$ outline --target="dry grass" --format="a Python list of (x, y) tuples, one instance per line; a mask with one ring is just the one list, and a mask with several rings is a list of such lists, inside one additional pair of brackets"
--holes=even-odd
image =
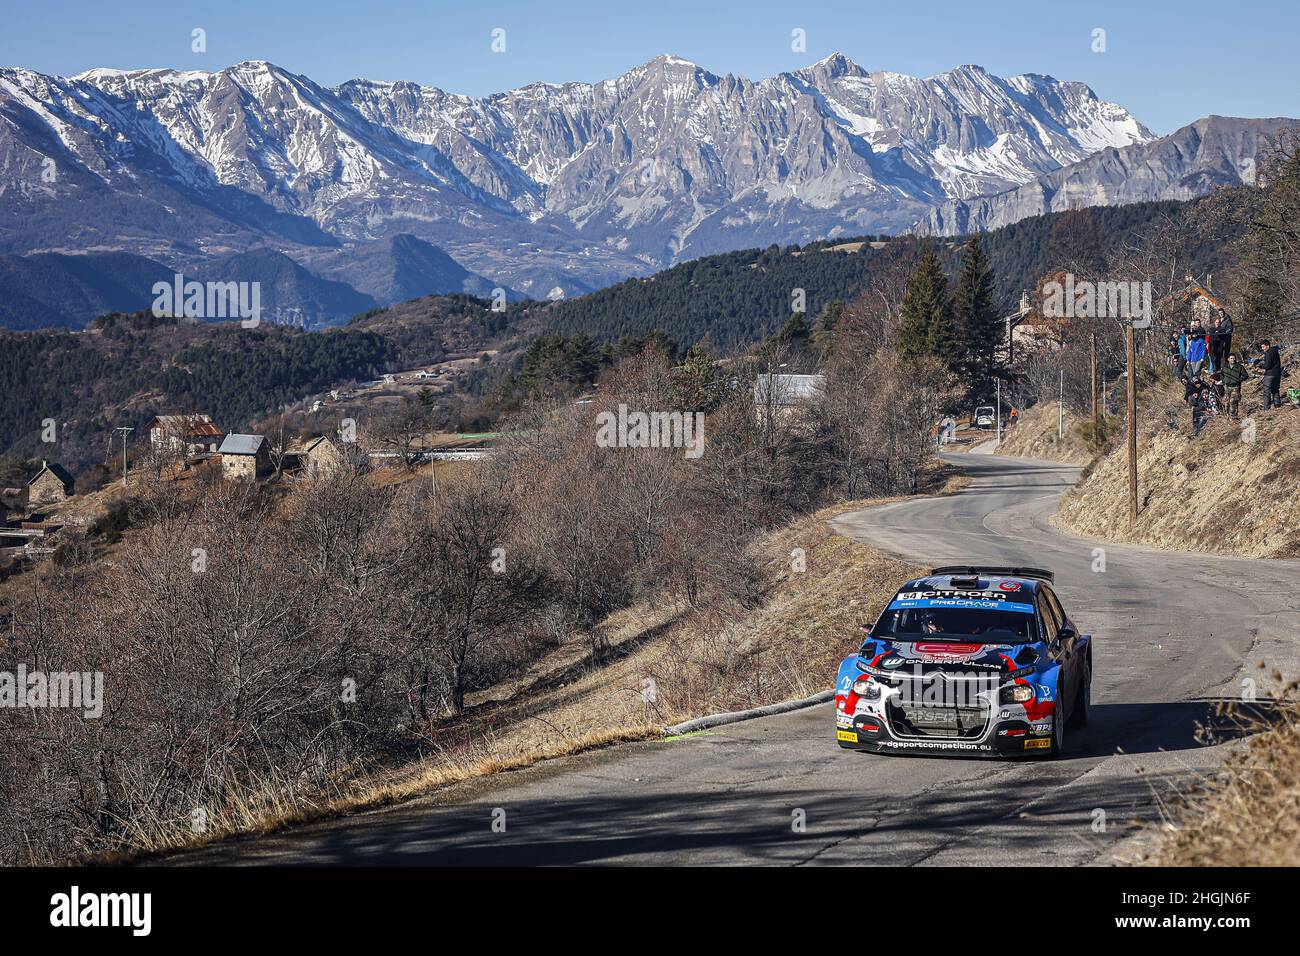
[[(332, 793), (244, 800), (209, 819), (202, 835), (177, 827), (132, 835), (135, 852), (95, 856), (92, 862), (119, 862), (144, 855), (202, 846), (234, 834), (263, 834), (290, 826), (388, 805), (471, 779), (617, 743), (659, 737), (667, 726), (685, 719), (805, 696), (832, 686), (837, 662), (859, 644), (858, 625), (874, 619), (900, 582), (924, 570), (833, 533), (824, 520), (847, 510), (903, 500), (896, 498), (842, 504), (798, 521), (759, 540), (754, 555), (762, 570), (762, 604), (753, 608), (693, 608), (675, 603), (646, 604), (621, 611), (604, 622), (611, 649), (604, 661), (594, 663), (587, 642), (572, 639), (539, 659), (521, 675), (470, 698), (466, 714), (440, 729), (438, 751), (424, 760), (380, 774), (362, 774)], [(934, 475), (935, 492), (952, 492), (966, 482), (946, 469)], [(796, 549), (802, 549), (804, 570), (797, 570)], [(278, 784), (265, 790), (282, 794), (286, 788)]]
[[(1266, 715), (1245, 712), (1237, 705), (1224, 705), (1240, 730), (1250, 735), (1239, 749), (1230, 755), (1221, 771), (1212, 777), (1169, 813), (1165, 835), (1140, 862), (1174, 866), (1294, 866), (1300, 863), (1300, 701), (1293, 681)], [(1274, 671), (1273, 679), (1281, 681), (1281, 675)]]
[(132, 849), (86, 855), (79, 863), (98, 865), (115, 865), (139, 860), (143, 857), (203, 847), (232, 836), (257, 836), (292, 827), (391, 805), (469, 780), (530, 766), (540, 760), (580, 753), (616, 744), (662, 736), (662, 727), (631, 727), (612, 732), (600, 732), (543, 746), (526, 755), (504, 756), (496, 752), (493, 739), (444, 750), (438, 756), (383, 775), (364, 775), (330, 793), (294, 796), (281, 785), (267, 785), (262, 792), (271, 796), (254, 798), (242, 795), (209, 820), (202, 834), (162, 826), (128, 835)]
[[(1127, 456), (1122, 442), (1098, 460), (1081, 483), (1064, 497), (1055, 522), (1064, 531), (1089, 537), (1136, 542), (1164, 548), (1240, 556), (1282, 558), (1300, 556), (1300, 541), (1295, 532), (1300, 522), (1300, 415), (1289, 409), (1253, 413), (1253, 442), (1238, 422), (1223, 415), (1213, 421), (1196, 437), (1192, 439), (1188, 413), (1181, 404), (1181, 388), (1174, 385), (1148, 391), (1143, 397), (1145, 408), (1139, 431), (1139, 520), (1131, 530), (1128, 525)], [(1177, 428), (1170, 429), (1166, 415), (1175, 411)]]
[(1059, 422), (1058, 405), (1042, 403), (1021, 413), (1017, 424), (1004, 431), (1004, 439), (994, 454), (1016, 457), (1036, 458), (1077, 465), (1087, 465), (1094, 456), (1084, 434), (1085, 422), (1067, 409), (1064, 418), (1063, 438), (1058, 438)]

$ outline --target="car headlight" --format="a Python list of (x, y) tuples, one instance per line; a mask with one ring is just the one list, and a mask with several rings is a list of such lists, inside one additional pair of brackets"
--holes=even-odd
[(1032, 686), (1025, 684), (1007, 686), (1002, 688), (1000, 698), (1002, 703), (1022, 703), (1033, 699), (1035, 695)]
[(871, 700), (879, 699), (881, 691), (880, 685), (868, 678), (863, 677), (855, 681), (852, 687), (853, 692), (860, 697)]

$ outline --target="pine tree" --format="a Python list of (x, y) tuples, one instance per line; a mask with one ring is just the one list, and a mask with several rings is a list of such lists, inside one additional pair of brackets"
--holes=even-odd
[(817, 319), (811, 334), (811, 339), (815, 348), (824, 356), (834, 341), (837, 328), (844, 317), (846, 310), (844, 302), (837, 299), (827, 304)]
[(690, 348), (684, 361), (677, 373), (678, 403), (683, 410), (709, 412), (716, 409), (725, 393), (723, 377), (709, 352), (698, 343)]
[(565, 357), (568, 377), (577, 384), (585, 386), (594, 383), (600, 371), (601, 365), (601, 356), (594, 343), (586, 333), (579, 332), (567, 343)]
[(776, 340), (793, 348), (800, 349), (806, 348), (810, 340), (811, 330), (803, 314), (799, 313), (792, 313), (775, 336)]
[(976, 404), (989, 400), (994, 396), (997, 376), (1001, 373), (997, 363), (996, 350), (1001, 338), (1001, 321), (996, 310), (993, 274), (984, 254), (978, 237), (974, 237), (967, 244), (954, 301), (954, 319), (960, 341), (960, 371), (966, 382), (968, 398)]
[(931, 244), (926, 242), (916, 267), (909, 279), (902, 303), (902, 321), (896, 349), (904, 357), (936, 355), (947, 360), (950, 354), (955, 357), (958, 345), (956, 333), (952, 324), (946, 277)]

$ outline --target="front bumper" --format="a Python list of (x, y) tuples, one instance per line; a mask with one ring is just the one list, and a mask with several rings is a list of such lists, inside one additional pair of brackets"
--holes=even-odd
[(842, 701), (837, 700), (836, 721), (836, 740), (841, 748), (876, 753), (967, 755), (994, 757), (1027, 756), (1045, 756), (1050, 754), (1054, 714), (1031, 720), (1012, 704), (989, 719), (983, 732), (975, 736), (960, 738), (934, 735), (901, 734), (885, 708), (874, 708), (869, 712), (849, 716), (844, 713)]

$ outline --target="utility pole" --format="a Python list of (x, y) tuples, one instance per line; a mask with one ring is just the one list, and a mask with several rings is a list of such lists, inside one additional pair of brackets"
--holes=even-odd
[(996, 402), (996, 433), (998, 446), (1002, 439), (1001, 402), (1001, 380), (999, 377), (996, 383), (997, 389), (996, 393), (997, 397)]
[(1023, 291), (1017, 313), (1004, 317), (1006, 337), (1006, 366), (1010, 367), (1014, 359), (1014, 351), (1013, 334), (1014, 330), (1027, 316), (1031, 308), (1029, 295), (1028, 291)]
[(1094, 446), (1100, 447), (1098, 403), (1098, 393), (1096, 347), (1096, 331), (1090, 333), (1090, 384), (1091, 402), (1092, 436)]
[(1058, 396), (1058, 441), (1063, 441), (1063, 368), (1060, 372), (1060, 376)]
[(1129, 523), (1131, 529), (1136, 522), (1138, 513), (1137, 448), (1136, 435), (1136, 395), (1135, 372), (1135, 333), (1131, 317), (1125, 324), (1126, 359), (1127, 363), (1126, 403), (1127, 407), (1128, 482), (1129, 486)]
[(128, 470), (127, 447), (127, 439), (130, 432), (135, 430), (131, 427), (116, 427), (113, 431), (122, 433), (123, 445), (123, 487), (128, 487)]

